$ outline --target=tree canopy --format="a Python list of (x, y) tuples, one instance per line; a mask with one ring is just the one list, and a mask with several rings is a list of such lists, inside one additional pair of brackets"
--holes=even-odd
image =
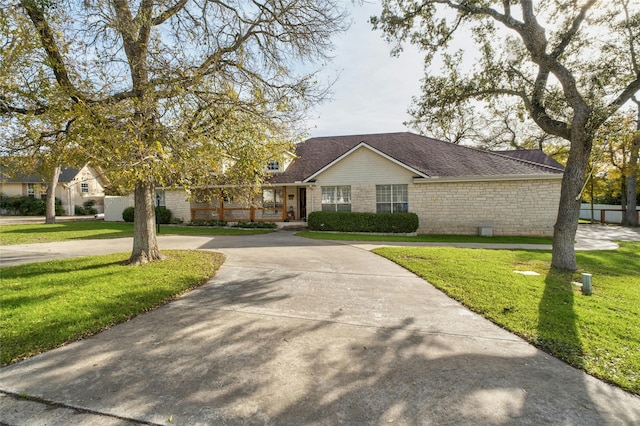
[(302, 138), (301, 120), (310, 106), (324, 98), (327, 89), (317, 83), (314, 73), (298, 73), (299, 63), (326, 61), (333, 33), (344, 29), (344, 14), (334, 0), (205, 1), (201, 0), (68, 0), (57, 2), (42, 0), (17, 0), (2, 9), (3, 62), (0, 66), (0, 114), (12, 127), (14, 135), (23, 136), (33, 129), (38, 133), (64, 131), (68, 141), (73, 141), (76, 151), (105, 171), (115, 185), (134, 190), (136, 211), (134, 247), (130, 263), (142, 263), (160, 258), (153, 221), (153, 198), (155, 186), (178, 185), (189, 187), (227, 183), (250, 187), (260, 184), (265, 163)]
[(545, 133), (569, 141), (570, 148), (563, 180), (557, 220), (554, 229), (553, 266), (562, 269), (577, 269), (573, 244), (579, 216), (580, 198), (594, 138), (601, 125), (640, 89), (640, 64), (637, 56), (640, 45), (640, 4), (631, 0), (596, 1), (590, 0), (551, 1), (509, 0), (501, 1), (467, 0), (383, 0), (382, 15), (371, 18), (374, 28), (382, 30), (388, 39), (397, 42), (395, 52), (399, 54), (405, 41), (415, 44), (425, 53), (426, 71), (422, 86), (422, 94), (416, 98), (411, 113), (416, 123), (426, 130), (440, 122), (450, 120), (475, 102), (493, 103), (498, 99), (508, 98), (517, 102), (522, 109)]

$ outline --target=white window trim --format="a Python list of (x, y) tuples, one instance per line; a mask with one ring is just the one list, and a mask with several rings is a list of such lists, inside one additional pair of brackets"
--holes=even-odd
[[(332, 186), (322, 186), (321, 193), (321, 198), (322, 210), (325, 211), (325, 206), (333, 206), (333, 211), (351, 211), (352, 202), (351, 191), (351, 185), (334, 185)], [(345, 197), (338, 199), (338, 188), (343, 188), (341, 192), (344, 196), (348, 190), (348, 201), (345, 201)], [(325, 201), (324, 194), (331, 189), (332, 193), (331, 198)], [(339, 210), (338, 206), (349, 206), (349, 210)]]
[[(408, 191), (408, 185), (404, 184), (386, 184), (384, 185), (376, 185), (376, 212), (379, 212), (378, 206), (382, 204), (390, 204), (390, 212), (393, 213), (399, 212), (393, 209), (395, 205), (404, 204), (407, 206), (406, 210), (399, 211), (401, 212), (409, 212)], [(378, 200), (378, 187), (390, 187), (390, 201), (382, 202)], [(397, 193), (399, 187), (403, 187), (406, 189), (402, 191), (406, 194), (406, 200), (398, 202), (394, 201), (394, 193)]]

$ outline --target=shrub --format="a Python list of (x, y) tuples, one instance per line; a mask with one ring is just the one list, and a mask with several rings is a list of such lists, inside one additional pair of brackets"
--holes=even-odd
[(159, 206), (155, 208), (155, 212), (157, 220), (157, 223), (162, 224), (169, 224), (171, 223), (172, 215), (171, 211), (164, 206)]
[(308, 219), (308, 230), (319, 231), (360, 232), (393, 233), (413, 233), (418, 229), (419, 223), (418, 216), (414, 213), (366, 213), (344, 212), (326, 212), (316, 211), (309, 214)]
[[(157, 223), (162, 224), (171, 224), (172, 214), (170, 210), (163, 206), (155, 207), (155, 212), (157, 220)], [(124, 209), (122, 215), (124, 222), (134, 222), (134, 207), (128, 207)]]
[(96, 202), (95, 200), (89, 200), (83, 203), (83, 205), (84, 215), (94, 215), (98, 213), (98, 211), (94, 206)]
[(82, 216), (82, 215), (86, 215), (89, 213), (86, 213), (85, 208), (81, 206), (75, 205), (74, 209), (75, 215)]
[(227, 226), (227, 222), (226, 221), (218, 220), (195, 220), (190, 222), (189, 223), (188, 221), (187, 226), (223, 226), (221, 227)]
[[(38, 216), (42, 216), (46, 214), (46, 201), (41, 199), (24, 196), (7, 196), (1, 193), (0, 194), (0, 209), (5, 210), (7, 215)], [(61, 200), (57, 198), (55, 200), (55, 215), (64, 215), (64, 210), (61, 205)]]
[(233, 225), (231, 226), (233, 227), (242, 228), (246, 228), (257, 229), (255, 228), (264, 229), (273, 229), (277, 228), (277, 225), (273, 222), (239, 222)]
[(123, 210), (122, 217), (125, 222), (134, 222), (134, 207), (128, 207)]

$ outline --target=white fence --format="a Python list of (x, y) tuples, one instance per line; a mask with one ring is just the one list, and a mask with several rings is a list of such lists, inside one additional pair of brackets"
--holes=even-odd
[(116, 222), (123, 222), (122, 214), (123, 210), (128, 207), (134, 206), (134, 201), (133, 196), (105, 196), (104, 201), (104, 210), (105, 214), (104, 219), (105, 221)]
[[(620, 224), (622, 221), (622, 207), (619, 205), (597, 204), (593, 204), (593, 220), (598, 222), (609, 223), (616, 223)], [(590, 220), (592, 219), (592, 205), (589, 203), (581, 203), (580, 216), (581, 219)], [(640, 205), (635, 209), (640, 212)]]

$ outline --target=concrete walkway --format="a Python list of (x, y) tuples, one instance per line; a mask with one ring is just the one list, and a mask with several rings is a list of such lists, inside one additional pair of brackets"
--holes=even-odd
[[(209, 425), (228, 424), (385, 424), (564, 424), (583, 425), (640, 424), (640, 399), (570, 367), (459, 305), (413, 274), (354, 245), (302, 239), (287, 231), (272, 234), (240, 237), (162, 237), (161, 245), (221, 251), (228, 259), (210, 283), (165, 306), (95, 336), (0, 369), (0, 423), (22, 425), (116, 425), (141, 424)], [(97, 240), (81, 247), (83, 254), (130, 250), (130, 240)], [(47, 255), (73, 255), (69, 244), (51, 247)], [(22, 254), (32, 260), (36, 254)]]

